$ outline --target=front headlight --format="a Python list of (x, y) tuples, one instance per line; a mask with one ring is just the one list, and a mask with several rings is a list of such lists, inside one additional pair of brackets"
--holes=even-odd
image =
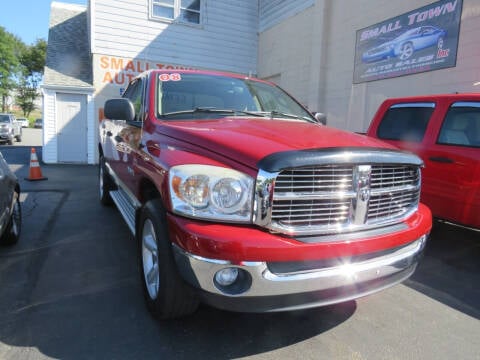
[(170, 169), (169, 176), (170, 194), (173, 211), (187, 216), (205, 219), (246, 223), (251, 221), (253, 189), (254, 180), (249, 176), (235, 170), (216, 166), (191, 164), (175, 166)]

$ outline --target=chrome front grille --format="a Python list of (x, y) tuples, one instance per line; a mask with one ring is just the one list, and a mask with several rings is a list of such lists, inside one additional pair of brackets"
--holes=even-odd
[(420, 175), (417, 168), (413, 166), (407, 166), (403, 165), (399, 166), (385, 165), (381, 166), (377, 165), (372, 167), (371, 188), (383, 188), (396, 187), (406, 185), (414, 185), (418, 183)]
[(266, 226), (275, 231), (291, 234), (316, 234), (346, 232), (361, 229), (367, 229), (397, 222), (404, 218), (417, 208), (420, 194), (420, 170), (418, 166), (401, 164), (395, 165), (373, 164), (366, 164), (358, 165), (346, 164), (338, 165), (326, 165), (288, 169), (280, 171), (275, 178), (271, 206), (271, 222)]
[(273, 220), (287, 227), (319, 226), (328, 226), (346, 222), (349, 215), (350, 201), (346, 200), (324, 199), (318, 200), (301, 201), (291, 200), (278, 200), (274, 202), (273, 215)]
[(288, 228), (312, 226), (330, 226), (347, 221), (349, 216), (351, 197), (353, 196), (352, 187), (353, 174), (352, 166), (324, 166), (315, 168), (303, 168), (284, 170), (276, 177), (272, 216), (272, 220), (284, 227)]
[(282, 171), (277, 177), (275, 183), (275, 190), (279, 193), (313, 193), (321, 191), (325, 192), (327, 191), (331, 192), (342, 191), (352, 188), (352, 166), (323, 166), (325, 167), (311, 168), (301, 168)]

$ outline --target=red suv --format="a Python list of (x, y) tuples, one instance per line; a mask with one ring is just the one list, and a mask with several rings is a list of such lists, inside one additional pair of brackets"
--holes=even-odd
[(367, 132), (368, 136), (381, 139), (402, 149), (412, 151), (423, 159), (425, 166), (423, 173), (421, 199), (431, 210), (435, 217), (480, 230), (480, 94), (447, 94), (388, 99), (380, 106)]

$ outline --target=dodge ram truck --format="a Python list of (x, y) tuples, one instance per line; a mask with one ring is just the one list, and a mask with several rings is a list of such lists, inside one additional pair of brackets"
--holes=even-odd
[(381, 290), (405, 280), (414, 272), (426, 244), (432, 223), (430, 210), (419, 202), (422, 160), (378, 140), (324, 126), (309, 111), (276, 85), (255, 78), (233, 74), (194, 70), (173, 71), (149, 70), (131, 81), (121, 98), (107, 100), (104, 106), (105, 119), (99, 124), (99, 196), (102, 204), (117, 206), (137, 242), (144, 295), (148, 309), (159, 319), (179, 317), (195, 312), (200, 302), (226, 310), (245, 312), (282, 311), (309, 308), (352, 300)]
[(436, 218), (480, 230), (480, 94), (460, 94), (431, 95), (388, 99), (380, 106), (367, 131), (368, 136), (378, 138), (402, 149), (410, 151), (421, 157), (425, 164), (422, 179), (421, 201), (429, 207)]

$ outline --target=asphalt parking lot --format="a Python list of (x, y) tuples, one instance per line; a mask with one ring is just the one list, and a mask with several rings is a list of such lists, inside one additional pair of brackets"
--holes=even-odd
[(434, 227), (424, 258), (413, 277), (404, 283), (368, 297), (338, 305), (305, 311), (265, 314), (230, 313), (203, 306), (193, 316), (175, 321), (157, 322), (151, 318), (143, 303), (134, 240), (116, 209), (102, 207), (97, 198), (97, 170), (95, 166), (81, 165), (42, 165), (42, 173), (49, 180), (38, 182), (26, 182), (31, 146), (35, 146), (41, 159), (41, 149), (36, 141), (38, 133), (31, 132), (33, 137), (11, 147), (0, 145), (0, 150), (20, 180), (22, 191), (23, 226), (20, 242), (12, 247), (0, 247), (0, 359), (218, 359), (479, 359), (480, 349), (480, 233), (438, 222)]

